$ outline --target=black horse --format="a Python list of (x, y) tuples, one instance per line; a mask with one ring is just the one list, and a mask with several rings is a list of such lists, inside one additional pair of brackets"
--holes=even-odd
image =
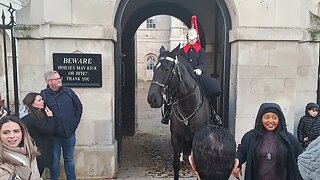
[(174, 179), (179, 179), (180, 161), (180, 153), (182, 152), (190, 154), (192, 139), (197, 130), (212, 122), (210, 115), (210, 107), (208, 99), (203, 94), (203, 92), (196, 76), (193, 71), (193, 69), (183, 58), (179, 53), (179, 45), (173, 51), (169, 52), (162, 46), (160, 49), (160, 53), (157, 64), (155, 65), (153, 79), (149, 89), (147, 100), (152, 108), (160, 108), (170, 98), (171, 108), (172, 108), (170, 117), (171, 123), (170, 122), (171, 140), (174, 153), (173, 167), (174, 171)]

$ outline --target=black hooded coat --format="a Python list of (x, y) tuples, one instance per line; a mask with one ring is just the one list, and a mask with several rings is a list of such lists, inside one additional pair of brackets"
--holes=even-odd
[(284, 144), (287, 149), (288, 154), (287, 155), (287, 160), (286, 167), (279, 167), (282, 168), (286, 168), (287, 174), (287, 180), (303, 180), (299, 172), (297, 164), (297, 159), (298, 155), (302, 153), (302, 149), (297, 139), (294, 135), (287, 131), (285, 118), (283, 113), (279, 105), (274, 103), (263, 103), (260, 107), (257, 115), (255, 123), (255, 127), (244, 135), (239, 146), (236, 154), (236, 158), (239, 159), (239, 167), (241, 168), (242, 164), (246, 162), (245, 175), (245, 180), (254, 180), (255, 178), (253, 174), (253, 167), (256, 163), (254, 156), (256, 150), (259, 143), (263, 138), (263, 134), (264, 128), (262, 124), (262, 116), (267, 112), (272, 112), (276, 113), (279, 117), (279, 124), (275, 131), (275, 132)]
[[(305, 108), (305, 115), (301, 117), (297, 129), (297, 133), (298, 139), (301, 145), (301, 146), (305, 147), (314, 140), (318, 137), (320, 136), (320, 123), (319, 114), (315, 117), (313, 117), (309, 114), (308, 109), (309, 111), (312, 107), (313, 108), (319, 109), (319, 106), (315, 103), (311, 103), (313, 102), (309, 103), (308, 103)], [(306, 137), (310, 138), (306, 144), (303, 139)]]

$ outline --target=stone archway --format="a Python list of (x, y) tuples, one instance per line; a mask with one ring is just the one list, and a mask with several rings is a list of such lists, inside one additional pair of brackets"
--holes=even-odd
[(197, 3), (190, 1), (179, 2), (174, 0), (164, 2), (159, 0), (149, 1), (138, 1), (123, 0), (119, 4), (115, 19), (115, 27), (118, 31), (117, 38), (118, 40), (115, 48), (116, 96), (116, 138), (119, 143), (119, 158), (121, 161), (121, 141), (123, 135), (133, 135), (135, 132), (136, 119), (135, 110), (135, 84), (136, 80), (135, 62), (135, 51), (134, 36), (137, 29), (144, 20), (155, 15), (168, 15), (173, 16), (190, 26), (190, 17), (195, 14), (198, 16), (199, 30), (202, 45), (207, 51), (209, 58), (209, 70), (212, 75), (217, 76), (217, 74), (223, 90), (223, 94), (218, 103), (218, 112), (225, 120), (225, 125), (234, 133), (234, 115), (235, 111), (229, 108), (234, 108), (235, 101), (235, 95), (230, 95), (230, 50), (228, 33), (231, 28), (231, 20), (226, 3), (222, 0), (218, 0), (214, 2), (207, 0)]

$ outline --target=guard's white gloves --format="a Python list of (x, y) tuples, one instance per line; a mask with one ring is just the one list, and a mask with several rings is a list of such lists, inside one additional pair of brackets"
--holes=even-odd
[(195, 69), (194, 71), (196, 75), (200, 76), (202, 74), (202, 70), (200, 69)]

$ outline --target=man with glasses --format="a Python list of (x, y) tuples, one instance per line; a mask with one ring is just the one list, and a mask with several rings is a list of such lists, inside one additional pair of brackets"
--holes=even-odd
[(52, 111), (54, 116), (58, 119), (58, 123), (56, 127), (54, 132), (53, 143), (53, 159), (52, 172), (50, 172), (50, 176), (51, 180), (58, 180), (60, 173), (60, 164), (61, 148), (63, 155), (64, 163), (64, 167), (67, 179), (68, 180), (76, 180), (75, 167), (74, 156), (74, 152), (76, 141), (75, 132), (77, 128), (81, 118), (83, 109), (82, 104), (80, 100), (73, 90), (67, 87), (63, 86), (62, 82), (62, 78), (57, 71), (50, 71), (44, 74), (47, 85), (46, 89), (42, 90), (41, 94), (45, 103)]
[(305, 115), (301, 117), (301, 118), (298, 125), (297, 130), (298, 139), (303, 149), (305, 149), (309, 144), (311, 142), (317, 138), (320, 134), (320, 129), (319, 110), (319, 105), (313, 102), (311, 102), (307, 104), (305, 108)]

